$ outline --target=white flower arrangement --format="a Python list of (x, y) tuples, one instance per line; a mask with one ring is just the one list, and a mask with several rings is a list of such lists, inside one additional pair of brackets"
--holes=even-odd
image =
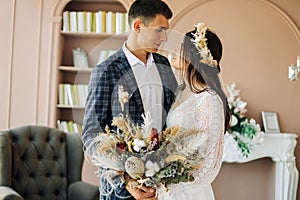
[(234, 139), (237, 143), (237, 145), (241, 152), (243, 156), (248, 157), (250, 153), (253, 146), (259, 144), (263, 143), (263, 138), (264, 132), (261, 131), (260, 125), (256, 123), (256, 121), (252, 118), (248, 119), (246, 116), (247, 108), (246, 110), (247, 103), (241, 100), (241, 97), (239, 97), (240, 90), (236, 89), (236, 83), (232, 83), (231, 85), (227, 86), (227, 90), (229, 94), (228, 101), (231, 112), (231, 116), (230, 129), (229, 133), (231, 133)]

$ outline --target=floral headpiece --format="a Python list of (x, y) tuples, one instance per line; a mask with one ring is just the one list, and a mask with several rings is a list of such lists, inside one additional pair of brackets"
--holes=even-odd
[(204, 25), (206, 24), (201, 22), (196, 25), (195, 24), (196, 32), (196, 33), (192, 35), (196, 38), (191, 40), (195, 45), (197, 47), (202, 58), (200, 61), (201, 62), (208, 65), (213, 67), (218, 65), (218, 62), (215, 60), (213, 58), (210, 51), (207, 46), (207, 38), (205, 37), (207, 29), (208, 29), (206, 25)]

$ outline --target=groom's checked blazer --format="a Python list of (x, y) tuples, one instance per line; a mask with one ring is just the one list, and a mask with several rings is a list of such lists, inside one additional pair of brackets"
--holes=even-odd
[[(95, 67), (92, 72), (90, 82), (84, 120), (83, 141), (86, 147), (94, 137), (101, 131), (103, 131), (106, 125), (110, 126), (113, 117), (118, 115), (122, 112), (121, 105), (119, 101), (118, 92), (119, 85), (123, 85), (124, 91), (128, 91), (129, 97), (129, 102), (125, 104), (125, 109), (123, 113), (127, 114), (132, 121), (139, 124), (143, 121), (141, 116), (144, 112), (142, 100), (132, 69), (121, 47), (119, 50), (103, 62)], [(177, 82), (167, 59), (159, 54), (153, 52), (153, 58), (161, 78), (163, 86), (163, 108), (164, 106), (163, 120), (165, 120), (166, 115), (169, 110), (174, 99), (174, 93), (177, 86)]]
[[(118, 51), (93, 69), (91, 76), (84, 119), (84, 128), (82, 138), (84, 145), (92, 151), (94, 147), (90, 147), (91, 141), (97, 136), (99, 132), (104, 131), (106, 125), (111, 126), (112, 118), (122, 113), (126, 114), (135, 123), (142, 123), (142, 115), (144, 111), (141, 95), (134, 75), (131, 67), (121, 47)], [(164, 121), (174, 99), (174, 92), (177, 87), (177, 83), (168, 61), (166, 58), (156, 53), (153, 53), (153, 58), (161, 78), (163, 89), (162, 101), (164, 109), (162, 116)], [(134, 199), (125, 188), (125, 184), (118, 185), (114, 191), (110, 184), (104, 179), (100, 177), (100, 199), (105, 200)], [(127, 91), (129, 95), (129, 101), (125, 105), (124, 111), (122, 111), (120, 101), (119, 103), (118, 89), (121, 84), (126, 92)], [(107, 187), (111, 193), (105, 195), (102, 191), (107, 191)], [(105, 169), (101, 167), (100, 174), (102, 174)]]

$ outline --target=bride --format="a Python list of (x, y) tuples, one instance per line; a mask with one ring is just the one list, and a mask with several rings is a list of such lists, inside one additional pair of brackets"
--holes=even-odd
[(222, 162), (223, 137), (229, 122), (229, 111), (226, 97), (222, 89), (218, 74), (220, 70), (219, 64), (222, 54), (222, 45), (217, 35), (208, 29), (203, 23), (199, 23), (194, 31), (191, 31), (185, 34), (181, 48), (180, 53), (178, 58), (173, 59), (173, 67), (180, 71), (183, 78), (183, 83), (185, 87), (169, 112), (167, 119), (167, 127), (176, 126), (187, 128), (198, 128), (205, 134), (207, 134), (208, 140), (205, 146), (201, 149), (204, 159), (204, 164), (194, 173), (195, 181), (191, 183), (184, 183), (174, 184), (168, 187), (168, 192), (162, 189), (158, 193), (158, 199), (171, 200), (169, 199), (182, 200), (215, 200), (211, 184), (219, 172)]

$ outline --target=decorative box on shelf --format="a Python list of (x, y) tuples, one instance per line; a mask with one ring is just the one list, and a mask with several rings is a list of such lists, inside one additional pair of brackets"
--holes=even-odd
[(261, 158), (265, 158), (269, 157), (274, 161), (276, 165), (275, 176), (275, 200), (296, 200), (297, 187), (299, 174), (296, 167), (294, 151), (297, 143), (296, 139), (298, 134), (290, 133), (265, 133), (263, 137), (263, 141), (261, 144), (253, 146), (253, 148), (248, 157), (244, 157), (237, 149), (232, 143), (233, 139), (228, 135), (225, 136), (223, 158), (223, 162), (232, 163), (243, 163), (247, 162)]

